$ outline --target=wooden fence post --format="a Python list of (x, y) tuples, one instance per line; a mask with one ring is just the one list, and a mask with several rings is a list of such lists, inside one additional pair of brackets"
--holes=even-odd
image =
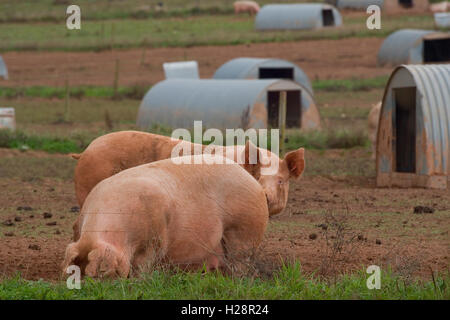
[(112, 23), (111, 30), (110, 48), (112, 50), (114, 46), (115, 38), (115, 25), (116, 24)]
[(286, 91), (281, 91), (280, 94), (279, 105), (278, 124), (280, 132), (280, 139), (279, 148), (280, 150), (279, 152), (280, 158), (284, 152), (285, 133), (286, 119), (286, 105), (287, 95)]
[(118, 90), (119, 72), (119, 59), (116, 59), (115, 70), (114, 78), (113, 91), (113, 96), (114, 98), (118, 98)]
[(65, 105), (64, 120), (65, 122), (69, 122), (70, 120), (70, 93), (69, 82), (68, 77), (66, 77), (65, 82)]

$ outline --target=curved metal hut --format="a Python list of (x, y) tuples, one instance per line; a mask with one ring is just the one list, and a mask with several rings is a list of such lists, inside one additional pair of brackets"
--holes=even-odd
[(428, 9), (428, 0), (329, 0), (325, 1), (336, 6), (338, 9), (343, 9), (366, 10), (368, 6), (372, 5), (376, 5), (380, 7), (384, 12), (408, 12), (406, 11), (423, 12)]
[(402, 64), (411, 64), (434, 63), (450, 61), (450, 33), (439, 32), (427, 30), (403, 29), (390, 34), (384, 41), (378, 53), (378, 65), (381, 66), (387, 65), (394, 66)]
[(256, 30), (265, 30), (314, 29), (318, 28), (338, 26), (342, 25), (342, 18), (338, 10), (334, 7), (328, 4), (308, 3), (306, 4), (271, 4), (263, 6), (256, 16), (255, 23)]
[(261, 128), (278, 127), (278, 116), (280, 92), (287, 91), (287, 103), (286, 126), (295, 128), (312, 129), (320, 128), (320, 116), (317, 108), (311, 96), (306, 88), (292, 81), (282, 80), (238, 80), (192, 79), (167, 79), (153, 86), (143, 98), (137, 118), (137, 125), (145, 129), (155, 124), (162, 124), (175, 128), (192, 128), (195, 120), (203, 120), (203, 127), (224, 129), (229, 128)]
[(377, 137), (377, 152), (376, 165), (378, 186), (422, 187), (435, 188), (448, 188), (450, 184), (450, 65), (401, 65), (394, 70), (385, 89), (379, 121)]
[(249, 58), (243, 57), (230, 60), (218, 68), (213, 76), (214, 79), (287, 79), (292, 80), (307, 89), (311, 95), (314, 93), (309, 79), (302, 69), (293, 63), (280, 59), (256, 58)]

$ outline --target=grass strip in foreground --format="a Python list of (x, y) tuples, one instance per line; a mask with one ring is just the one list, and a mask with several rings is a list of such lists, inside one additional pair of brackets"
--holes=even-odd
[(80, 290), (68, 290), (65, 281), (51, 282), (41, 281), (27, 281), (18, 276), (0, 281), (0, 299), (146, 299), (286, 299), (290, 300), (317, 299), (450, 299), (449, 291), (450, 275), (434, 276), (434, 281), (426, 281), (406, 279), (395, 275), (391, 272), (381, 272), (381, 289), (368, 289), (366, 283), (369, 276), (364, 270), (350, 275), (344, 275), (337, 277), (336, 281), (329, 281), (315, 277), (305, 275), (301, 270), (300, 264), (295, 264), (284, 266), (271, 277), (266, 279), (255, 277), (230, 277), (215, 273), (192, 273), (156, 271), (150, 274), (143, 274), (138, 278), (114, 280), (95, 280), (87, 278), (82, 281)]

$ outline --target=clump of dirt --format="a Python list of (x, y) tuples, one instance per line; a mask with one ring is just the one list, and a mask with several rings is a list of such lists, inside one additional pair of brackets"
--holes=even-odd
[(17, 211), (23, 211), (21, 210), (26, 211), (32, 211), (33, 209), (32, 207), (28, 206), (19, 206), (18, 208), (17, 206)]
[(52, 218), (53, 215), (52, 214), (48, 212), (44, 212), (43, 214), (43, 218), (45, 219), (49, 219)]
[(1, 223), (5, 226), (14, 226), (14, 223), (10, 220), (12, 219), (8, 219), (3, 222)]
[(435, 212), (434, 208), (426, 206), (415, 206), (414, 209), (414, 214), (430, 214)]
[(28, 247), (29, 249), (34, 250), (41, 250), (41, 247), (39, 245), (35, 244), (30, 244)]
[(316, 233), (312, 233), (309, 235), (309, 239), (313, 240), (317, 239), (317, 234)]

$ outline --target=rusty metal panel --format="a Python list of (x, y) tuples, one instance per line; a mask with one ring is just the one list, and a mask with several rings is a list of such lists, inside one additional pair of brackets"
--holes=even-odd
[(263, 6), (256, 16), (255, 23), (256, 30), (283, 30), (310, 29), (321, 28), (325, 26), (323, 14), (323, 10), (331, 10), (334, 22), (333, 26), (338, 26), (342, 25), (342, 18), (339, 12), (335, 7), (325, 4), (309, 3), (307, 4), (271, 4)]
[[(410, 186), (408, 185), (436, 188), (446, 188), (448, 185), (447, 181), (450, 176), (450, 65), (403, 65), (396, 68), (391, 75), (385, 90), (377, 137), (377, 185), (382, 186)], [(415, 86), (416, 91), (416, 171), (414, 179), (406, 179), (407, 175), (395, 172), (394, 161), (395, 155), (393, 146), (396, 142), (393, 138), (394, 108), (395, 104), (392, 92), (396, 88)]]
[(423, 115), (423, 123), (426, 136), (425, 152), (431, 161), (429, 163), (432, 174), (450, 174), (450, 168), (449, 158), (450, 154), (450, 65), (422, 65), (413, 66), (404, 66), (414, 77), (418, 92), (420, 92), (418, 104), (421, 108)]

